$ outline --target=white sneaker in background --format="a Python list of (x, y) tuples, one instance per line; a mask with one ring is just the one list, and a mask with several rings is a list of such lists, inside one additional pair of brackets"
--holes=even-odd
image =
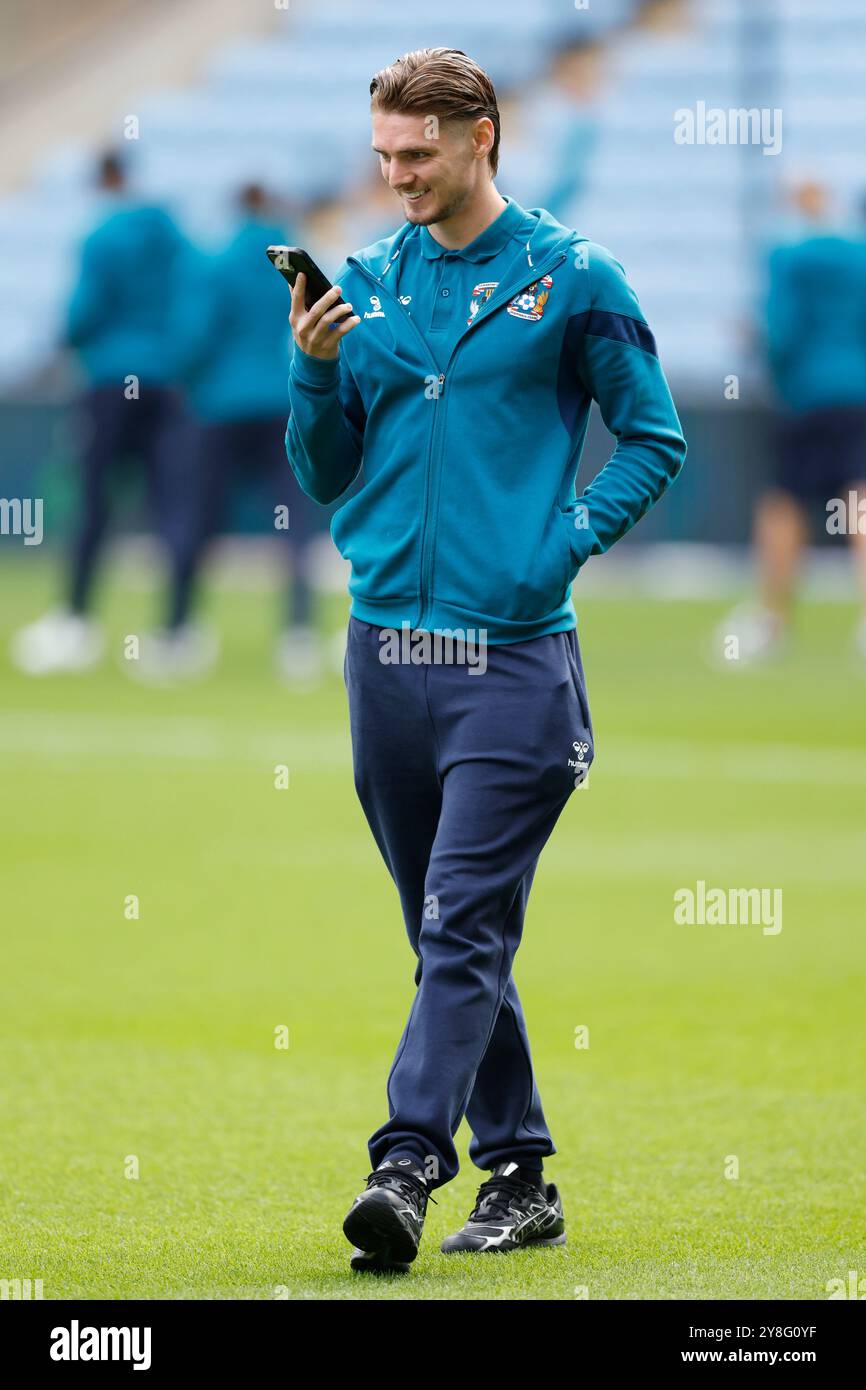
[(276, 647), (276, 665), (282, 679), (289, 685), (299, 689), (308, 689), (320, 683), (324, 673), (325, 665), (322, 640), (313, 628), (295, 626), (287, 629), (281, 636)]
[(101, 625), (92, 619), (65, 611), (53, 611), (14, 634), (10, 644), (10, 652), (13, 663), (22, 672), (34, 676), (91, 670), (101, 661), (105, 648), (105, 639)]
[(213, 671), (219, 656), (219, 640), (214, 630), (208, 627), (187, 624), (173, 630), (163, 630), (144, 634), (141, 639), (138, 659), (124, 659), (123, 667), (132, 678), (155, 684), (169, 684), (203, 677)]
[(735, 668), (753, 664), (770, 659), (780, 654), (784, 647), (787, 631), (785, 623), (774, 614), (757, 603), (736, 608), (719, 624), (714, 635), (712, 656), (716, 663)]

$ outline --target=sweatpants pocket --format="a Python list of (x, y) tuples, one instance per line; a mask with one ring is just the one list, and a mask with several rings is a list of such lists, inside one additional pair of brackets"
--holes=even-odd
[(593, 731), (588, 697), (577, 638), (575, 628), (561, 634), (579, 703), (585, 726), (591, 736)]

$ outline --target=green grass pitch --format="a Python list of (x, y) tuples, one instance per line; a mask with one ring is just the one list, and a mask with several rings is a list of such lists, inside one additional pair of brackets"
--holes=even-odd
[[(482, 1175), (468, 1163), (466, 1127), (458, 1135), (462, 1171), (431, 1206), (419, 1256), (409, 1276), (370, 1279), (350, 1273), (341, 1219), (368, 1172), (366, 1138), (385, 1116), (385, 1077), (411, 1000), (413, 963), (396, 900), (353, 792), (344, 687), (336, 674), (314, 695), (287, 694), (270, 673), (275, 594), (215, 592), (208, 606), (226, 642), (220, 674), (199, 685), (160, 692), (133, 684), (113, 661), (93, 676), (30, 681), (12, 671), (6, 653), (9, 633), (52, 598), (52, 566), (28, 554), (1, 565), (0, 730), (3, 942), (0, 975), (0, 1277), (42, 1279), (45, 1298), (535, 1299), (826, 1298), (828, 1281), (866, 1275), (864, 988), (866, 984), (866, 677), (849, 650), (853, 606), (805, 604), (794, 647), (771, 670), (711, 670), (702, 657), (703, 640), (723, 610), (720, 603), (578, 598), (579, 628), (598, 743), (589, 785), (574, 795), (540, 863), (515, 973), (525, 1004), (543, 1101), (558, 1149), (546, 1170), (564, 1193), (568, 1246), (507, 1256), (443, 1257), (438, 1243), (465, 1218)], [(676, 925), (672, 895), (702, 879), (710, 886), (782, 888), (784, 927)], [(104, 596), (114, 644), (149, 621), (155, 596), (119, 580)], [(344, 620), (344, 602), (328, 600), (325, 621), (336, 630)], [(290, 767), (289, 790), (274, 788), (275, 764)], [(141, 901), (138, 921), (123, 916), (129, 894)], [(574, 1047), (577, 1028), (589, 1028), (589, 1048)], [(288, 1028), (289, 1048), (274, 1045), (279, 1026)]]

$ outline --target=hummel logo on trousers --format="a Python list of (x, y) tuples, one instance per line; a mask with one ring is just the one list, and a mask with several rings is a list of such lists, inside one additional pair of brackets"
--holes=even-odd
[(416, 994), (388, 1077), (388, 1119), (368, 1141), (372, 1167), (396, 1152), (413, 1156), (422, 1165), (439, 1162), (431, 1187), (450, 1181), (459, 1169), (453, 1137), (465, 1113), (471, 1130), (470, 1157), (483, 1170), (509, 1158), (533, 1168), (555, 1151), (535, 1081), (526, 1026), (512, 971), (537, 860), (575, 786), (568, 762), (576, 740), (586, 747), (585, 762), (593, 760), (594, 742), (577, 636), (573, 629), (523, 642), (488, 646), (486, 673), (473, 677), (466, 665), (382, 664), (379, 628), (351, 617), (344, 671), (349, 699), (355, 785), (368, 822), (399, 894), (409, 940), (416, 957)]

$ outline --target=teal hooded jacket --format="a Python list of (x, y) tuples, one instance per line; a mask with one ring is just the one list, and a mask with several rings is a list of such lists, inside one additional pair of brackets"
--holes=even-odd
[[(288, 459), (303, 490), (323, 505), (341, 497), (363, 467), (363, 484), (332, 516), (331, 537), (351, 566), (352, 615), (381, 627), (483, 633), (490, 644), (516, 642), (575, 627), (570, 585), (589, 556), (603, 553), (655, 503), (682, 468), (686, 446), (653, 338), (622, 268), (609, 252), (560, 224), (546, 210), (532, 210), (535, 226), (506, 283), (498, 285), (466, 325), (441, 373), (419, 326), (391, 288), (394, 265), (414, 224), (348, 258), (335, 280), (359, 313), (375, 297), (379, 307), (344, 338), (336, 361), (315, 358), (296, 347), (289, 375)], [(617, 442), (613, 455), (589, 486), (577, 495), (575, 483), (593, 399)]]
[(119, 198), (113, 201), (115, 208), (83, 241), (78, 277), (67, 311), (66, 341), (77, 350), (91, 385), (121, 384), (131, 374), (150, 384), (164, 384), (172, 379), (171, 317), (177, 267), (187, 245), (173, 220), (163, 209)]
[(861, 237), (828, 234), (812, 234), (795, 243), (777, 247), (770, 256), (767, 307), (767, 347), (772, 376), (783, 404), (793, 413), (853, 404), (866, 405), (866, 241)]

